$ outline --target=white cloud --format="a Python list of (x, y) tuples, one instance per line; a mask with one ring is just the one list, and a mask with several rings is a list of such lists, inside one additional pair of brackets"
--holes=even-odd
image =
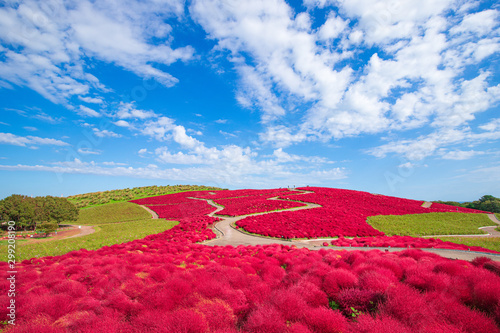
[(275, 157), (277, 162), (280, 163), (297, 162), (302, 161), (310, 163), (318, 164), (323, 163), (332, 163), (334, 162), (329, 161), (325, 158), (314, 156), (304, 156), (286, 153), (282, 148), (280, 148), (273, 151), (273, 157)]
[(99, 113), (92, 109), (82, 105), (80, 105), (78, 111), (77, 109), (77, 113), (83, 116), (94, 117), (101, 117), (101, 115)]
[(102, 151), (96, 151), (89, 148), (80, 148), (76, 151), (79, 153), (85, 155), (98, 155), (102, 154)]
[(23, 128), (29, 131), (37, 131), (38, 129), (36, 127), (28, 126), (24, 126)]
[(139, 155), (143, 155), (149, 152), (148, 151), (146, 148), (143, 148), (139, 150), (138, 153)]
[(460, 24), (452, 28), (450, 31), (452, 34), (469, 33), (478, 34), (476, 35), (482, 36), (486, 35), (492, 31), (498, 24), (499, 13), (497, 10), (489, 9), (476, 13), (472, 13), (465, 16)]
[(480, 126), (479, 127), (480, 129), (491, 132), (496, 131), (500, 131), (500, 118), (496, 118), (498, 119), (494, 119), (487, 123)]
[(156, 117), (158, 116), (152, 111), (149, 111), (137, 109), (134, 102), (128, 103), (120, 102), (118, 106), (118, 109), (115, 115), (117, 117), (120, 119), (136, 119), (143, 120)]
[(97, 128), (93, 128), (94, 135), (95, 135), (98, 137), (104, 138), (105, 137), (111, 137), (118, 138), (123, 136), (112, 131), (106, 130), (101, 130)]
[(181, 147), (189, 149), (193, 149), (199, 147), (203, 145), (201, 142), (194, 138), (186, 134), (186, 131), (184, 127), (178, 125), (173, 128), (172, 132), (173, 140), (179, 144), (181, 145)]
[(28, 136), (24, 137), (20, 136), (10, 133), (0, 133), (0, 144), (7, 144), (26, 147), (25, 146), (47, 145), (64, 146), (69, 146), (69, 144), (63, 141), (55, 139), (49, 138), (44, 138), (33, 136)]
[(168, 139), (170, 132), (174, 129), (175, 125), (173, 120), (167, 117), (159, 117), (158, 119), (147, 121), (144, 125), (143, 129), (141, 130), (142, 134), (153, 137), (159, 141), (163, 141)]
[(226, 124), (228, 120), (226, 119), (219, 119), (214, 121), (217, 123), (220, 124)]
[(437, 155), (445, 159), (450, 159), (459, 160), (468, 159), (474, 156), (484, 154), (485, 152), (472, 150), (468, 151), (455, 150), (449, 151), (443, 147), (454, 145), (463, 144), (473, 147), (490, 140), (496, 140), (500, 139), (500, 132), (494, 130), (495, 120), (481, 127), (490, 131), (475, 133), (468, 128), (456, 129), (442, 129), (428, 135), (423, 135), (415, 139), (406, 140), (406, 139), (394, 141), (377, 147), (366, 150), (366, 152), (376, 157), (382, 158), (389, 154), (399, 154), (404, 156), (411, 161), (418, 161), (430, 156)]
[(131, 127), (131, 124), (128, 122), (124, 120), (120, 120), (112, 123), (116, 125), (116, 126), (123, 127)]
[(91, 97), (87, 96), (87, 97), (82, 96), (78, 96), (79, 99), (87, 103), (99, 104), (103, 104), (104, 102), (102, 98), (98, 97)]
[[(265, 128), (260, 135), (261, 141), (280, 147), (313, 140), (325, 141), (364, 134), (376, 134), (386, 131), (405, 131), (429, 125), (437, 128), (439, 133), (465, 126), (476, 118), (476, 114), (487, 110), (500, 101), (500, 86), (492, 84), (495, 69), (488, 69), (465, 73), (487, 57), (500, 51), (500, 39), (498, 35), (498, 10), (479, 10), (474, 6), (462, 6), (459, 11), (454, 0), (395, 1), (377, 0), (307, 0), (303, 3), (311, 12), (296, 13), (283, 1), (271, 1), (257, 0), (243, 3), (236, 1), (195, 0), (190, 7), (190, 12), (195, 19), (217, 43), (216, 51), (228, 51), (228, 57), (240, 75), (240, 85), (235, 97), (242, 106), (259, 110)], [(310, 14), (314, 7), (324, 8), (329, 6), (324, 22), (315, 17), (317, 29), (312, 29)], [(366, 61), (367, 46), (377, 51)], [(451, 17), (449, 11), (456, 11)]]
[[(171, 27), (164, 22), (167, 18), (183, 16), (183, 0), (155, 1), (120, 1), (106, 0), (95, 2), (84, 0), (75, 3), (71, 1), (56, 1), (50, 3), (28, 0), (21, 3), (9, 2), (0, 9), (0, 41), (11, 48), (0, 49), (3, 60), (0, 64), (0, 77), (3, 88), (12, 85), (29, 87), (53, 102), (67, 104), (72, 96), (80, 96), (83, 101), (100, 104), (102, 99), (98, 94), (110, 91), (96, 77), (86, 72), (86, 57), (94, 57), (106, 62), (114, 64), (145, 78), (152, 78), (166, 86), (174, 85), (178, 80), (168, 73), (155, 67), (155, 64), (169, 65), (177, 61), (185, 61), (191, 59), (194, 51), (191, 46), (171, 47)], [(152, 43), (151, 38), (155, 38), (159, 43)], [(92, 91), (95, 97), (87, 97)]]
[(304, 141), (306, 139), (306, 135), (304, 133), (292, 134), (290, 129), (284, 126), (280, 125), (281, 126), (268, 127), (265, 132), (260, 134), (260, 140), (267, 142), (272, 142), (276, 147), (280, 147), (282, 148), (287, 147), (295, 143)]
[(124, 166), (128, 165), (126, 163), (122, 163), (116, 162), (110, 161), (112, 162), (102, 162), (103, 165), (108, 166)]
[(219, 131), (220, 135), (221, 134), (226, 138), (236, 138), (237, 136), (236, 134), (227, 132), (220, 130)]
[(464, 160), (469, 159), (475, 156), (482, 154), (482, 152), (472, 151), (474, 150), (468, 151), (463, 151), (457, 150), (459, 151), (452, 151), (444, 152), (442, 156), (443, 159), (454, 160)]
[(388, 154), (393, 153), (404, 155), (409, 161), (418, 161), (430, 156), (434, 155), (438, 148), (451, 144), (463, 141), (468, 135), (466, 132), (458, 130), (448, 130), (438, 133), (433, 133), (427, 136), (422, 136), (412, 140), (401, 140), (393, 142), (371, 149), (367, 150), (368, 153), (379, 158), (384, 157)]

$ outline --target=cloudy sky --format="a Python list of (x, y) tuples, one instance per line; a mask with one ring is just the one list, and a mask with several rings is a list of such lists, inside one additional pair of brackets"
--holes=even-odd
[(70, 0), (24, 1), (4, 0), (0, 8), (0, 198), (15, 193), (31, 195), (64, 195), (145, 185), (200, 184), (231, 188), (263, 188), (310, 185), (346, 188), (418, 199), (473, 200), (485, 194), (500, 196), (500, 13), (497, 1), (433, 0), (251, 0), (146, 0)]

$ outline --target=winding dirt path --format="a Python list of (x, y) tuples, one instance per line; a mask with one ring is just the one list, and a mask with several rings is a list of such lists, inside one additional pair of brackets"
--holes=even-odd
[(141, 207), (146, 210), (152, 215), (152, 219), (158, 219), (159, 217), (157, 213), (149, 208), (143, 205), (138, 205)]
[[(73, 238), (80, 237), (92, 234), (96, 231), (95, 230), (93, 226), (81, 225), (83, 226), (70, 225), (73, 227), (77, 228), (80, 230), (80, 233), (76, 235), (64, 238), (64, 239), (68, 239)], [(82, 227), (80, 228), (77, 227)]]

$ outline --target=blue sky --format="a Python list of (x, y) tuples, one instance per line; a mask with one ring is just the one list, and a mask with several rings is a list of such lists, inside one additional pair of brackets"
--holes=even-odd
[(231, 188), (263, 188), (310, 185), (346, 188), (417, 199), (469, 201), (488, 193), (500, 197), (500, 23), (499, 6), (495, 1), (409, 0), (313, 0), (295, 1), (273, 0), (192, 0), (8, 1), (0, 3), (0, 198), (14, 193), (32, 195), (65, 195), (146, 185), (201, 184)]

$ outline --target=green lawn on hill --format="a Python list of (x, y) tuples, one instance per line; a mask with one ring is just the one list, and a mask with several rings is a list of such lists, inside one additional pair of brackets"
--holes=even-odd
[(494, 224), (486, 214), (464, 213), (429, 213), (423, 214), (401, 215), (373, 216), (368, 218), (367, 222), (376, 229), (382, 231), (388, 236), (397, 235), (404, 235), (417, 237), (421, 236), (442, 235), (456, 235), (479, 234), (486, 233), (477, 228), (485, 226), (490, 226)]

